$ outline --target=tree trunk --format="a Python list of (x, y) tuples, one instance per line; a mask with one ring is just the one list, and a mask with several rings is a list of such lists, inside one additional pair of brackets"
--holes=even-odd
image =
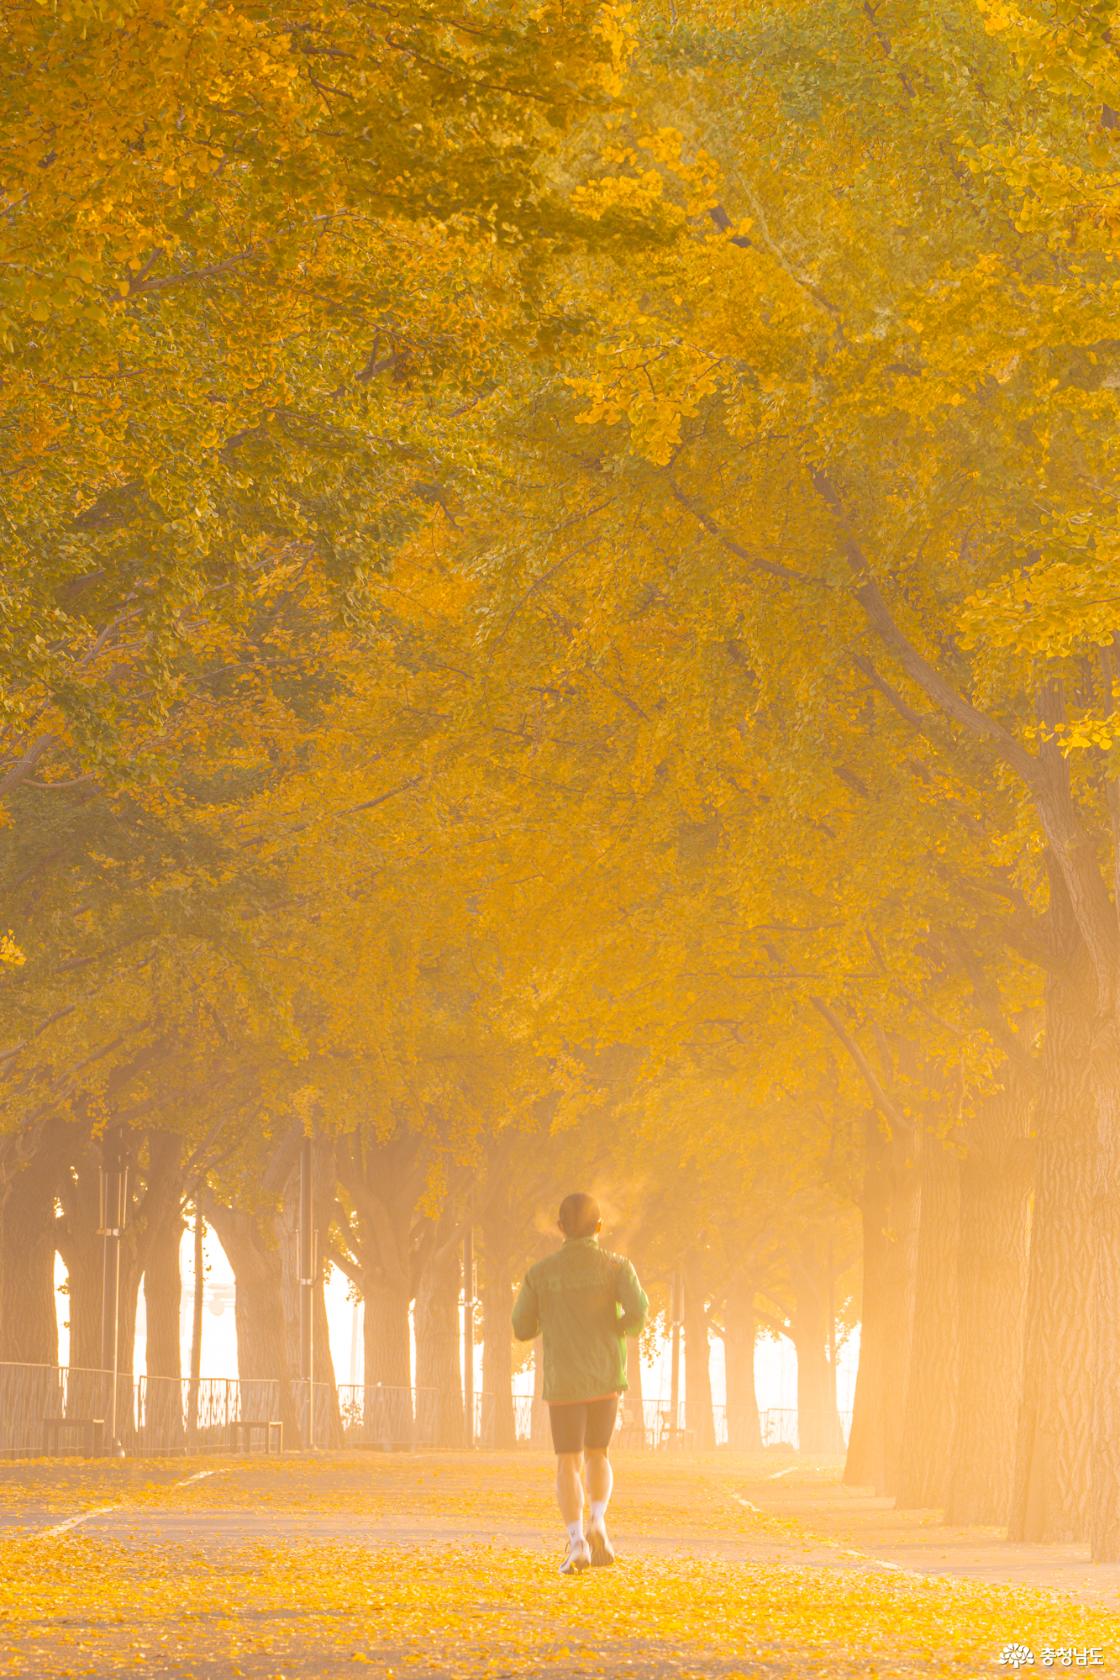
[(493, 1419), (491, 1444), (500, 1449), (511, 1449), (516, 1443), (512, 1382), (513, 1354), (511, 1320), (513, 1293), (512, 1264), (504, 1233), (508, 1227), (487, 1219), (483, 1224), (483, 1246), (481, 1288), (483, 1308), (483, 1388), (489, 1399)]
[(1120, 1037), (1115, 1020), (1110, 1017), (1097, 1025), (1091, 1067), (1096, 1099), (1096, 1150), (1093, 1205), (1092, 1346), (1090, 1435), (1091, 1443), (1091, 1498), (1088, 1529), (1093, 1562), (1120, 1562)]
[[(138, 1291), (142, 1276), (146, 1311), (146, 1367), (148, 1376), (181, 1378), (180, 1323), (181, 1296), (180, 1251), (184, 1224), (181, 1210), (183, 1138), (176, 1133), (154, 1127), (146, 1133), (145, 1189), (134, 1214), (130, 1256)], [(133, 1370), (134, 1360), (130, 1353), (128, 1368)]]
[(726, 1386), (726, 1410), (729, 1448), (738, 1452), (755, 1453), (761, 1451), (761, 1437), (754, 1368), (757, 1330), (753, 1307), (753, 1290), (749, 1279), (735, 1279), (725, 1308), (724, 1339)]
[(683, 1326), (685, 1342), (685, 1407), (687, 1427), (692, 1434), (696, 1450), (711, 1450), (714, 1445), (714, 1427), (710, 1373), (710, 1345), (704, 1286), (700, 1267), (695, 1256), (690, 1256), (685, 1265)]
[(450, 1240), (437, 1249), (421, 1273), (416, 1298), (415, 1318), (417, 1387), (432, 1392), (435, 1409), (434, 1444), (438, 1446), (462, 1446), (464, 1433), (461, 1364), (459, 1298), (460, 1275), (460, 1248), (457, 1240)]
[(255, 1384), (278, 1383), (280, 1414), (288, 1446), (299, 1443), (299, 1416), (296, 1410), (286, 1353), (280, 1258), (272, 1220), (222, 1205), (212, 1196), (204, 1195), (203, 1204), (206, 1219), (215, 1231), (234, 1273), (238, 1372), (243, 1400), (252, 1395), (255, 1408), (262, 1397), (254, 1392)]
[(836, 1455), (844, 1449), (837, 1407), (835, 1371), (829, 1357), (834, 1338), (834, 1326), (829, 1322), (832, 1296), (827, 1240), (820, 1232), (809, 1233), (795, 1257), (795, 1308), (791, 1327), (797, 1356), (798, 1451), (818, 1455)]
[(363, 1342), (364, 1356), (364, 1385), (408, 1389), (411, 1385), (411, 1345), (408, 1284), (375, 1279), (367, 1284), (364, 1296)]
[(1085, 1365), (1092, 1343), (1091, 1280), (1094, 1270), (1093, 1201), (1093, 1094), (1087, 1074), (1091, 1048), (1092, 988), (1084, 969), (1072, 963), (1050, 977), (1047, 990), (1045, 1033), (1037, 1117), (1038, 1155), (1025, 1322), (1023, 1376), (1018, 1422), (1009, 1535), (1016, 1540), (1063, 1541), (1084, 1538), (1089, 1529), (1091, 1386), (1085, 1379)]
[(846, 1484), (870, 1486), (879, 1494), (893, 1492), (902, 1427), (902, 1400), (909, 1350), (916, 1227), (916, 1180), (897, 1139), (889, 1143), (882, 1135), (876, 1114), (867, 1117), (864, 1180), (861, 1202), (863, 1233), (863, 1297), (859, 1362), (848, 1451), (843, 1478)]
[(54, 1133), (47, 1131), (30, 1159), (15, 1169), (0, 1208), (0, 1361), (51, 1366), (58, 1363), (58, 1328), (55, 1289), (55, 1202), (58, 1167)]
[(884, 1483), (877, 1491), (894, 1496), (897, 1492), (904, 1418), (903, 1410), (913, 1332), (920, 1197), (916, 1164), (907, 1157), (908, 1143), (897, 1138), (892, 1146), (894, 1154), (891, 1187), (891, 1241), (888, 1247), (889, 1262), (886, 1278), (886, 1318)]
[(1010, 1506), (1020, 1385), (1030, 1229), (1031, 1147), (1025, 1135), (1032, 1097), (1023, 1078), (1012, 1076), (1006, 1090), (986, 1101), (969, 1128), (967, 1156), (961, 1164), (960, 1240), (958, 1266), (959, 1326), (959, 1377), (946, 1521), (956, 1525), (1006, 1523)]
[[(423, 1185), (423, 1154), (416, 1139), (405, 1134), (383, 1142), (359, 1132), (339, 1143), (338, 1172), (351, 1204), (351, 1228), (344, 1231), (344, 1253), (339, 1260), (365, 1303), (363, 1338), (365, 1385), (409, 1390), (412, 1385), (410, 1239), (414, 1207)], [(411, 1399), (404, 1405), (402, 1396), (391, 1403), (393, 1417), (411, 1413)]]
[(180, 1261), (181, 1240), (184, 1227), (181, 1215), (177, 1213), (153, 1232), (149, 1243), (143, 1281), (146, 1329), (146, 1370), (149, 1378), (182, 1379), (181, 1332), (182, 1284)]
[(69, 1360), (72, 1369), (95, 1371), (101, 1370), (104, 1240), (92, 1232), (73, 1237), (68, 1241), (64, 1257), (67, 1269), (68, 1326), (70, 1331)]
[(179, 1254), (184, 1223), (177, 1209), (173, 1216), (162, 1221), (149, 1235), (143, 1281), (146, 1332), (144, 1398), (144, 1421), (149, 1441), (158, 1439), (161, 1451), (181, 1449), (184, 1443), (182, 1392), (181, 1325), (182, 1284)]
[(66, 1293), (68, 1310), (69, 1346), (68, 1360), (71, 1370), (100, 1371), (102, 1366), (102, 1312), (104, 1239), (99, 1236), (99, 1161), (86, 1131), (78, 1124), (66, 1126), (60, 1148), (63, 1158), (57, 1186), (64, 1214), (57, 1227), (57, 1242), (67, 1273)]
[(901, 1507), (943, 1507), (947, 1503), (958, 1380), (958, 1272), (960, 1225), (960, 1170), (958, 1157), (940, 1139), (927, 1133), (920, 1140), (920, 1204), (913, 1329), (907, 1383), (896, 1504)]

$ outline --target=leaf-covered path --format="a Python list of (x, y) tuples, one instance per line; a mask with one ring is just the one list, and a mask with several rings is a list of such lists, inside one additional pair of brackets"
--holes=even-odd
[[(613, 1528), (620, 1555), (615, 1569), (559, 1578), (549, 1462), (541, 1456), (344, 1455), (314, 1459), (74, 1466), (8, 1465), (0, 1493), (0, 1674), (27, 1678), (112, 1675), (308, 1680), (362, 1673), (415, 1677), (614, 1676), (965, 1676), (1012, 1672), (998, 1657), (1012, 1640), (1031, 1648), (1037, 1669), (1047, 1648), (1080, 1653), (1070, 1664), (1115, 1674), (1120, 1666), (1120, 1613), (1064, 1594), (974, 1578), (1000, 1569), (996, 1542), (903, 1526), (866, 1499), (839, 1491), (831, 1474), (797, 1470), (778, 1478), (757, 1462), (619, 1455)], [(1120, 1603), (1110, 1578), (1100, 1577), (1095, 1596)]]

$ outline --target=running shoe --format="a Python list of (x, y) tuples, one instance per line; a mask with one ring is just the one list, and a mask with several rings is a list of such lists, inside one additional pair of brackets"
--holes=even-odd
[(590, 1566), (593, 1560), (591, 1551), (587, 1539), (582, 1538), (577, 1540), (569, 1540), (565, 1557), (560, 1567), (560, 1572), (567, 1574), (581, 1572)]

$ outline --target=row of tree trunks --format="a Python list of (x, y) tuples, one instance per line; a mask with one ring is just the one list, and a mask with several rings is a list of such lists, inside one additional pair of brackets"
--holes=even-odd
[[(98, 1152), (76, 1128), (65, 1144), (72, 1160), (58, 1187), (57, 1143), (19, 1168), (0, 1220), (0, 1337), (8, 1359), (55, 1365), (58, 1353), (54, 1282), (56, 1240), (68, 1271), (72, 1366), (101, 1369), (111, 1355), (103, 1344), (102, 1309), (106, 1244), (98, 1234)], [(293, 1390), (299, 1379), (298, 1168), (289, 1149), (278, 1215), (226, 1206), (203, 1191), (203, 1214), (217, 1232), (235, 1275), (239, 1371), (244, 1380), (281, 1378), (281, 1412), (290, 1438), (298, 1438), (299, 1413)], [(139, 1288), (143, 1288), (147, 1331), (146, 1370), (151, 1378), (181, 1379), (180, 1320), (182, 1301), (180, 1143), (172, 1134), (153, 1134), (147, 1142), (145, 1197), (126, 1232), (121, 1255), (119, 1369), (131, 1373)], [(435, 1433), (445, 1445), (463, 1440), (462, 1381), (459, 1329), (459, 1232), (447, 1221), (438, 1230), (416, 1292), (417, 1383), (446, 1397)], [(497, 1206), (483, 1225), (484, 1389), (496, 1399), (492, 1438), (501, 1447), (515, 1443), (509, 1310), (514, 1287), (507, 1220)], [(411, 1379), (409, 1291), (402, 1279), (379, 1274), (365, 1299), (366, 1380), (407, 1388)], [(686, 1390), (698, 1445), (714, 1441), (703, 1283), (693, 1269), (686, 1292)], [(745, 1448), (758, 1442), (758, 1415), (753, 1376), (754, 1325), (748, 1293), (727, 1341), (729, 1352), (729, 1428)], [(335, 1392), (321, 1276), (315, 1291), (316, 1382)], [(334, 1192), (332, 1163), (320, 1159), (316, 1182)], [(328, 1227), (332, 1212), (324, 1188), (317, 1211), (321, 1229)], [(336, 1411), (332, 1409), (324, 1444), (341, 1438)], [(54, 1219), (56, 1194), (62, 1199), (63, 1219)], [(632, 1382), (640, 1406), (640, 1364)]]
[[(179, 1247), (182, 1230), (182, 1141), (174, 1134), (154, 1129), (134, 1139), (128, 1218), (120, 1244), (120, 1279), (117, 1366), (124, 1375), (133, 1372), (138, 1298), (143, 1276), (148, 1327), (147, 1374), (177, 1378), (181, 1373), (178, 1338), (180, 1300)], [(41, 1237), (37, 1263), (41, 1280), (50, 1272), (53, 1311), (54, 1249), (61, 1254), (67, 1275), (69, 1363), (74, 1370), (108, 1369), (113, 1361), (113, 1325), (105, 1320), (106, 1270), (113, 1253), (99, 1231), (101, 1153), (83, 1124), (59, 1124), (50, 1135), (53, 1164), (50, 1188), (43, 1190), (37, 1208)]]
[[(1011, 1538), (1036, 1541), (1091, 1539), (1101, 1557), (1120, 1541), (1113, 1530), (1120, 1522), (1120, 1463), (1110, 1465), (1120, 1333), (1103, 1307), (1120, 1288), (1112, 1274), (1120, 1265), (1120, 1213), (1101, 1164), (1111, 1146), (1112, 1120), (1100, 1124), (1117, 1081), (1096, 1053), (1093, 977), (1075, 939), (1048, 976), (1043, 1053), (1037, 1073), (1025, 1055), (1010, 1067), (1005, 1089), (982, 1106), (965, 1126), (963, 1157), (930, 1136), (919, 1141), (918, 1196), (898, 1158), (899, 1148), (869, 1122), (865, 1160), (862, 1348), (846, 1480), (895, 1494), (900, 1505), (940, 1507), (951, 1522), (1007, 1523)], [(920, 1208), (915, 1266), (909, 1257), (913, 1205)], [(909, 1301), (908, 1377), (900, 1383)], [(1095, 1360), (1096, 1382), (1085, 1381)]]
[[(99, 1231), (99, 1151), (77, 1125), (61, 1138), (42, 1133), (41, 1148), (11, 1166), (0, 1221), (0, 1356), (13, 1362), (57, 1365), (58, 1341), (54, 1270), (56, 1245), (67, 1270), (71, 1366), (75, 1369), (105, 1369), (112, 1361), (111, 1326), (104, 1322), (105, 1266), (111, 1253)], [(298, 1259), (298, 1162), (287, 1140), (282, 1150), (285, 1173), (277, 1214), (230, 1207), (203, 1193), (203, 1214), (216, 1231), (235, 1274), (239, 1373), (245, 1380), (281, 1378), (281, 1414), (290, 1438), (298, 1438), (299, 1416), (293, 1387), (299, 1380), (301, 1294)], [(132, 1372), (139, 1290), (144, 1287), (147, 1376), (181, 1380), (180, 1143), (172, 1134), (154, 1133), (147, 1140), (146, 1179), (121, 1243), (118, 1366), (123, 1375)], [(443, 1396), (435, 1436), (443, 1444), (460, 1444), (464, 1437), (459, 1331), (459, 1233), (446, 1220), (436, 1229), (416, 1293), (417, 1382)], [(366, 1380), (407, 1387), (411, 1380), (408, 1280), (382, 1270), (366, 1300)], [(501, 1273), (496, 1242), (483, 1284), (491, 1299), (485, 1354), (493, 1393), (511, 1395), (496, 1421), (498, 1439), (511, 1445), (514, 1437), (509, 1329), (510, 1261)], [(313, 1292), (315, 1324), (315, 1380), (329, 1396), (335, 1392), (322, 1274)], [(324, 1233), (332, 1219), (335, 1178), (329, 1143), (316, 1143), (317, 1224)], [(324, 1446), (342, 1440), (336, 1402), (326, 1406)], [(61, 1201), (63, 1217), (55, 1220), (56, 1198)], [(59, 1155), (70, 1162), (60, 1172)]]
[[(1031, 1107), (1030, 1075), (1013, 1073), (1006, 1090), (984, 1104), (967, 1129), (965, 1156), (929, 1134), (918, 1141), (919, 1166), (916, 1179), (875, 1127), (867, 1142), (864, 1188), (864, 1288), (860, 1363), (845, 1480), (894, 1495), (899, 1506), (940, 1508), (952, 1522), (1006, 1522), (1011, 1494), (1016, 1422), (1029, 1414), (1018, 1402), (1023, 1356), (1033, 1142), (1026, 1133)], [(1048, 1315), (1042, 1310), (1036, 1324), (1044, 1331)], [(1033, 1256), (1045, 1273), (1045, 1252)]]

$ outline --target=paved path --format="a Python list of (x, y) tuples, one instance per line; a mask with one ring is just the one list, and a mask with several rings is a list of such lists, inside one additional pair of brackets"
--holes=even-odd
[[(933, 1512), (897, 1512), (889, 1500), (842, 1486), (838, 1464), (786, 1465), (774, 1473), (746, 1461), (737, 1471), (716, 1460), (697, 1460), (690, 1473), (681, 1465), (652, 1465), (645, 1456), (619, 1453), (616, 1543), (630, 1555), (710, 1557), (757, 1565), (787, 1564), (832, 1569), (881, 1569), (1059, 1591), (1086, 1605), (1120, 1608), (1120, 1565), (1093, 1565), (1084, 1545), (1015, 1545), (994, 1529), (946, 1528)], [(509, 1470), (505, 1459), (403, 1456), (375, 1459), (376, 1478), (356, 1461), (287, 1460), (288, 1477), (276, 1466), (248, 1460), (176, 1473), (163, 1466), (141, 1487), (144, 1503), (136, 1504), (136, 1483), (100, 1481), (97, 1491), (106, 1497), (61, 1512), (38, 1502), (0, 1509), (0, 1535), (78, 1530), (128, 1544), (229, 1545), (319, 1542), (383, 1546), (388, 1542), (411, 1546), (509, 1545), (542, 1552), (557, 1550), (557, 1525), (497, 1511), (486, 1511), (487, 1464), (501, 1484)], [(547, 1510), (550, 1461), (528, 1454), (516, 1461), (527, 1502)], [(705, 1489), (707, 1525), (681, 1519), (698, 1483)], [(311, 1492), (310, 1503), (270, 1504), (270, 1496), (289, 1479), (298, 1490)], [(441, 1511), (442, 1496), (460, 1494), (466, 1477), (471, 1482), (471, 1510)], [(381, 1498), (367, 1498), (373, 1480), (386, 1483)], [(777, 1524), (754, 1527), (756, 1516), (779, 1518)], [(264, 1496), (263, 1507), (253, 1507), (254, 1489)]]
[[(324, 1542), (382, 1548), (388, 1543), (412, 1546), (500, 1545), (559, 1555), (562, 1536), (558, 1527), (487, 1521), (486, 1517), (416, 1520), (407, 1516), (359, 1517), (302, 1512), (290, 1514), (213, 1510), (203, 1512), (115, 1509), (92, 1512), (77, 1520), (86, 1533), (105, 1539), (143, 1546), (158, 1544), (228, 1546), (259, 1544)], [(706, 1557), (759, 1565), (784, 1564), (844, 1568), (863, 1566), (875, 1560), (857, 1560), (834, 1544), (784, 1541), (766, 1536), (692, 1534), (686, 1538), (671, 1532), (634, 1532), (624, 1518), (613, 1525), (615, 1544), (629, 1556)], [(44, 1532), (55, 1534), (59, 1528), (51, 1524)]]

